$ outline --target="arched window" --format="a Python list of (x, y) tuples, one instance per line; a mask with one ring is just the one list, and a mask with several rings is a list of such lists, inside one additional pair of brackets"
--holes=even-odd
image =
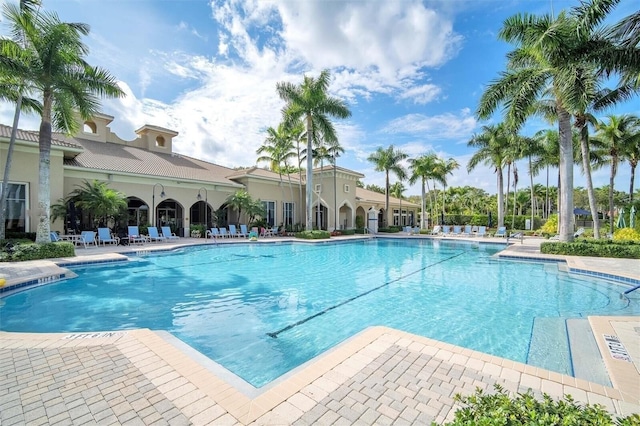
[(163, 136), (157, 136), (156, 139), (156, 146), (159, 147), (164, 147), (165, 145), (165, 140)]
[(91, 121), (86, 121), (84, 124), (83, 128), (83, 132), (87, 133), (96, 134), (97, 134), (97, 127), (95, 123)]

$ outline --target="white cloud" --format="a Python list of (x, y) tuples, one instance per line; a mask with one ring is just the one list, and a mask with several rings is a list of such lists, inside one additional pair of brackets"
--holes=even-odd
[(391, 121), (382, 129), (382, 133), (391, 134), (403, 134), (420, 135), (424, 137), (443, 139), (449, 139), (470, 138), (477, 125), (476, 119), (470, 115), (469, 109), (464, 109), (457, 115), (451, 113), (429, 116), (422, 114), (409, 114)]

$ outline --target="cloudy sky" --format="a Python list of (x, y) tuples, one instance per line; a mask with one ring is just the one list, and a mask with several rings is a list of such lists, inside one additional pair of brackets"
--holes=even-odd
[[(280, 123), (282, 103), (274, 88), (280, 81), (299, 82), (304, 74), (317, 75), (323, 68), (332, 71), (331, 94), (346, 100), (352, 113), (351, 119), (336, 121), (340, 142), (346, 151), (337, 164), (366, 174), (365, 182), (384, 186), (384, 178), (366, 159), (375, 149), (393, 144), (413, 157), (432, 151), (446, 158), (453, 157), (462, 165), (449, 180), (449, 186), (473, 185), (495, 194), (495, 176), (491, 169), (480, 167), (469, 175), (465, 167), (472, 153), (465, 144), (484, 125), (473, 116), (483, 88), (505, 68), (505, 54), (511, 47), (496, 39), (505, 17), (524, 12), (539, 14), (577, 6), (578, 0), (449, 0), (427, 1), (401, 0), (146, 0), (43, 0), (45, 9), (57, 12), (63, 21), (89, 23), (92, 31), (85, 41), (91, 50), (88, 62), (108, 69), (120, 82), (127, 97), (103, 102), (103, 111), (116, 117), (110, 128), (124, 139), (134, 139), (134, 130), (148, 123), (180, 132), (174, 140), (174, 151), (230, 167), (255, 165), (257, 156), (254, 151), (264, 142), (266, 128)], [(635, 10), (638, 0), (622, 0), (611, 19), (615, 21)], [(632, 113), (640, 115), (640, 98), (613, 109), (612, 114)], [(615, 188), (628, 189), (629, 169), (625, 163), (620, 169)], [(528, 136), (548, 126), (544, 123), (531, 121), (522, 132)], [(594, 185), (608, 184), (608, 169), (594, 173)], [(21, 128), (38, 129), (38, 118), (23, 116)], [(12, 107), (0, 106), (1, 122), (11, 124)], [(405, 195), (419, 194), (419, 187), (410, 187)], [(579, 170), (574, 185), (584, 185)], [(525, 176), (522, 163), (520, 176)]]

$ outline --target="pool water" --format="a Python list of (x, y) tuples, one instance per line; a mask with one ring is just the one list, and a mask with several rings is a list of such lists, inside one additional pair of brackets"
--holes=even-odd
[[(76, 268), (76, 278), (24, 291), (5, 297), (0, 312), (0, 330), (21, 332), (66, 332), (120, 330), (139, 328), (166, 330), (253, 385), (259, 388), (370, 325), (383, 325), (518, 361), (527, 363), (535, 321), (548, 318), (578, 318), (590, 315), (640, 315), (640, 299), (620, 296), (625, 287), (599, 279), (579, 278), (558, 271), (556, 265), (499, 260), (492, 257), (503, 245), (418, 239), (401, 241), (378, 239), (345, 243), (309, 244), (303, 243), (211, 245), (191, 247), (168, 253), (136, 257), (124, 264)], [(564, 356), (555, 348), (548, 348), (549, 357)]]

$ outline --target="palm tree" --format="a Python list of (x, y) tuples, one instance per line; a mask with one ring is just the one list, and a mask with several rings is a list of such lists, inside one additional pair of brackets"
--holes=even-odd
[(241, 218), (241, 214), (243, 209), (247, 210), (251, 205), (253, 201), (250, 195), (245, 189), (239, 190), (232, 194), (231, 194), (226, 198), (225, 203), (230, 207), (234, 209), (238, 212), (238, 226)]
[(481, 163), (485, 165), (493, 168), (497, 176), (498, 216), (498, 227), (504, 226), (504, 199), (503, 168), (505, 161), (508, 144), (508, 140), (504, 124), (488, 125), (482, 127), (482, 133), (474, 135), (466, 145), (477, 149), (469, 161), (466, 169), (470, 172)]
[[(29, 112), (38, 112), (39, 108), (36, 101), (29, 98), (23, 99), (23, 93), (25, 89), (23, 79), (15, 75), (11, 70), (11, 62), (4, 64), (10, 67), (10, 72), (3, 72), (0, 78), (0, 99), (11, 102), (15, 102), (16, 105), (5, 165), (3, 178), (0, 182), (0, 240), (5, 240), (6, 218), (7, 209), (5, 208), (8, 192), (9, 177), (12, 164), (12, 157), (18, 130), (20, 114), (22, 110)], [(20, 0), (19, 8), (12, 4), (6, 2), (3, 6), (4, 11), (3, 16), (10, 22), (15, 22), (21, 20), (23, 14), (30, 14), (34, 12), (34, 7), (40, 5), (39, 0)], [(6, 42), (9, 44), (8, 49), (13, 48), (12, 43), (17, 43), (21, 48), (25, 47), (24, 35), (22, 31), (19, 31), (14, 40)], [(0, 50), (4, 50), (5, 40), (0, 40)]]
[[(276, 85), (277, 92), (282, 100), (287, 102), (282, 112), (287, 126), (304, 119), (307, 136), (307, 152), (311, 152), (313, 147), (312, 130), (316, 128), (324, 140), (337, 140), (335, 128), (328, 117), (347, 118), (352, 114), (344, 101), (328, 95), (328, 88), (330, 80), (330, 74), (328, 70), (323, 70), (317, 78), (304, 75), (303, 84), (297, 85), (287, 82), (281, 82)], [(311, 230), (313, 217), (312, 206), (313, 185), (312, 168), (312, 157), (307, 155), (306, 188), (306, 230)]]
[[(559, 233), (560, 241), (571, 241), (573, 237), (572, 219), (573, 201), (573, 149), (570, 117), (572, 111), (579, 111), (584, 88), (580, 84), (580, 66), (589, 61), (597, 65), (624, 54), (623, 49), (596, 36), (597, 29), (617, 1), (613, 0), (592, 0), (572, 9), (571, 13), (561, 12), (555, 20), (551, 15), (516, 15), (505, 21), (499, 35), (501, 39), (516, 45), (516, 49), (508, 54), (507, 71), (503, 72), (498, 80), (492, 82), (482, 96), (476, 115), (487, 120), (500, 105), (506, 105), (506, 120), (518, 129), (534, 111), (535, 104), (542, 95), (549, 94), (552, 98), (559, 129), (561, 194)], [(595, 42), (599, 48), (600, 57), (591, 54)], [(620, 69), (618, 64), (605, 64), (612, 69)]]
[(406, 179), (406, 171), (401, 164), (402, 161), (408, 158), (408, 155), (396, 148), (391, 144), (386, 150), (380, 147), (366, 159), (374, 165), (376, 171), (385, 172), (385, 222), (382, 226), (386, 227), (389, 222), (389, 191), (390, 187), (389, 176), (389, 172), (393, 172), (399, 180)]
[(118, 213), (127, 206), (126, 196), (122, 193), (116, 190), (109, 188), (107, 183), (100, 181), (94, 180), (91, 182), (85, 181), (74, 190), (70, 195), (69, 201), (74, 202), (76, 206), (81, 208), (86, 211), (91, 215), (97, 226), (107, 226), (109, 219), (115, 218)]
[(390, 188), (390, 194), (396, 198), (400, 200), (399, 213), (399, 219), (398, 226), (404, 226), (403, 220), (402, 207), (402, 202), (403, 194), (406, 189), (401, 180), (394, 183)]
[[(426, 155), (423, 155), (415, 159), (409, 159), (411, 175), (409, 178), (409, 184), (415, 184), (418, 179), (421, 181), (421, 222), (420, 227), (424, 229), (425, 217), (425, 185), (428, 190), (428, 179), (437, 177), (434, 171), (436, 167), (436, 162), (438, 158), (434, 152)], [(431, 202), (431, 215), (433, 215), (433, 202)]]
[(637, 132), (632, 131), (638, 124), (638, 118), (631, 115), (623, 115), (619, 116), (613, 115), (608, 115), (608, 122), (599, 122), (596, 126), (597, 132), (594, 139), (602, 143), (605, 147), (602, 152), (608, 157), (610, 166), (609, 187), (609, 222), (610, 232), (613, 233), (613, 220), (614, 202), (613, 195), (615, 178), (620, 160), (624, 158), (626, 148), (632, 143), (637, 143)]
[[(262, 154), (257, 158), (256, 162), (265, 161), (270, 163), (270, 170), (278, 173), (280, 182), (280, 186), (283, 202), (284, 200), (284, 192), (282, 171), (284, 166), (286, 167), (288, 160), (294, 156), (293, 149), (293, 142), (287, 129), (284, 123), (280, 123), (277, 129), (271, 127), (267, 128), (267, 136), (264, 143), (256, 151), (257, 154)], [(291, 195), (291, 199), (293, 203), (293, 191), (290, 184)]]
[(447, 188), (447, 175), (453, 175), (454, 170), (458, 169), (460, 166), (458, 162), (452, 158), (446, 159), (448, 160), (440, 159), (436, 164), (436, 172), (438, 175), (439, 180), (443, 185), (443, 201), (442, 212), (444, 216), (445, 212), (445, 196)]
[(80, 124), (74, 115), (79, 114), (81, 118), (88, 119), (99, 111), (99, 96), (119, 97), (124, 95), (116, 81), (106, 70), (91, 66), (84, 60), (89, 50), (80, 38), (89, 34), (89, 26), (81, 23), (62, 23), (55, 13), (40, 14), (36, 16), (30, 13), (16, 15), (10, 22), (14, 34), (22, 33), (24, 37), (24, 48), (15, 43), (9, 57), (22, 59), (15, 61), (14, 75), (25, 83), (25, 92), (41, 98), (41, 122), (39, 132), (39, 156), (38, 221), (36, 243), (45, 243), (50, 241), (50, 160), (52, 128), (71, 134), (76, 133)]

